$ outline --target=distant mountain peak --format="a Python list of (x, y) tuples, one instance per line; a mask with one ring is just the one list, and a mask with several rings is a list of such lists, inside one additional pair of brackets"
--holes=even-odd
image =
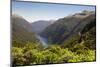
[(31, 24), (33, 28), (33, 32), (38, 33), (42, 32), (45, 28), (53, 23), (53, 19), (52, 21), (50, 20), (51, 21), (45, 20), (40, 20), (36, 21)]

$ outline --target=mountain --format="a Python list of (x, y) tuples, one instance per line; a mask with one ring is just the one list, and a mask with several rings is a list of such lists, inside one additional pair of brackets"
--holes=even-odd
[[(96, 27), (96, 21), (95, 12), (91, 11), (83, 11), (83, 12), (72, 14), (74, 15), (67, 16), (63, 18), (61, 18), (55, 21), (47, 21), (41, 20), (31, 23), (30, 23), (23, 18), (23, 17), (16, 15), (12, 15), (12, 40), (13, 40), (12, 43), (25, 44), (28, 42), (32, 42), (36, 43), (40, 41), (39, 40), (38, 38), (42, 39), (44, 39), (46, 42), (46, 44), (59, 44), (63, 45), (64, 43), (64, 45), (68, 43), (68, 41), (72, 41), (74, 37), (74, 39), (75, 39), (79, 38), (78, 39), (77, 41), (81, 42), (84, 37), (88, 37), (87, 35), (89, 34), (94, 37), (90, 37), (87, 39), (92, 38), (92, 41), (91, 39), (89, 40), (88, 41), (95, 43), (95, 35), (94, 35), (96, 31), (95, 29)], [(38, 37), (37, 39), (36, 35), (38, 35)], [(73, 42), (75, 43), (74, 40)], [(94, 34), (91, 34), (92, 33)]]
[(33, 32), (38, 33), (42, 32), (45, 28), (52, 24), (54, 22), (52, 20), (48, 21), (44, 20), (38, 20), (40, 21), (36, 21), (31, 24), (32, 26)]
[(63, 47), (65, 47), (73, 49), (74, 48), (76, 52), (78, 46), (78, 48), (79, 48), (83, 47), (82, 48), (95, 50), (96, 48), (96, 19), (94, 19), (94, 20), (84, 26), (84, 27), (79, 33), (79, 34), (69, 38), (70, 39), (65, 39), (63, 43), (62, 44)]
[(84, 11), (82, 12), (73, 14), (73, 15), (62, 18), (59, 19), (52, 24), (50, 25), (44, 30), (43, 31), (41, 34), (43, 37), (47, 38), (50, 43), (56, 43), (60, 44), (64, 42), (65, 40), (69, 40), (71, 37), (75, 36), (79, 36), (79, 32), (80, 34), (81, 32), (87, 24), (92, 23), (90, 22), (95, 21), (95, 12), (93, 11)]
[(17, 15), (18, 14), (13, 14), (12, 17), (12, 23), (16, 25), (20, 26), (26, 29), (30, 32), (32, 31), (32, 27), (30, 23), (21, 16)]
[(12, 15), (11, 19), (12, 17), (12, 23), (11, 21), (12, 27), (12, 34), (11, 32), (12, 36), (12, 42), (13, 46), (19, 46), (17, 47), (22, 46), (23, 46), (28, 42), (34, 42), (34, 43), (38, 42), (37, 38), (35, 37), (35, 33), (31, 32), (31, 28), (32, 30), (30, 23), (26, 21), (23, 17), (16, 15)]

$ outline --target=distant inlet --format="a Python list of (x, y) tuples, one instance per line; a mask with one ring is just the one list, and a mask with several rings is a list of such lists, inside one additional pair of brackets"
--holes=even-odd
[(48, 47), (48, 43), (46, 42), (48, 42), (46, 38), (43, 37), (38, 34), (35, 34), (36, 37), (45, 48)]

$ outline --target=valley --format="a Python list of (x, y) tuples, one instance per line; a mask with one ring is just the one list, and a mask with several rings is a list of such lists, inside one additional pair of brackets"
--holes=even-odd
[(32, 22), (31, 23), (24, 19), (22, 16), (18, 15), (12, 15), (11, 19), (12, 31), (11, 33), (12, 37), (12, 46), (13, 66), (27, 65), (31, 65), (31, 64), (35, 65), (40, 64), (50, 64), (54, 63), (54, 64), (58, 63), (83, 62), (89, 62), (96, 61), (96, 25), (96, 20), (95, 11), (89, 11), (85, 10), (78, 13), (77, 13), (67, 16), (60, 18), (56, 20), (40, 20)]

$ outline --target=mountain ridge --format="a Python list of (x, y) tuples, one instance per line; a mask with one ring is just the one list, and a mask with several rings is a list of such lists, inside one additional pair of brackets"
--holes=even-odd
[[(55, 23), (47, 27), (41, 34), (43, 36), (47, 38), (48, 38), (49, 41), (53, 43), (60, 43), (64, 41), (64, 39), (68, 38), (75, 35), (78, 35), (79, 31), (80, 33), (81, 31), (84, 27), (84, 26), (94, 20), (95, 20), (95, 12), (93, 12), (89, 11), (91, 12), (87, 11), (89, 12), (84, 11), (81, 13), (76, 13), (69, 17), (70, 16), (62, 18), (61, 18), (56, 21), (55, 22)], [(77, 15), (81, 15), (82, 13), (82, 17), (81, 18), (76, 16)], [(83, 18), (83, 13), (85, 15)]]

